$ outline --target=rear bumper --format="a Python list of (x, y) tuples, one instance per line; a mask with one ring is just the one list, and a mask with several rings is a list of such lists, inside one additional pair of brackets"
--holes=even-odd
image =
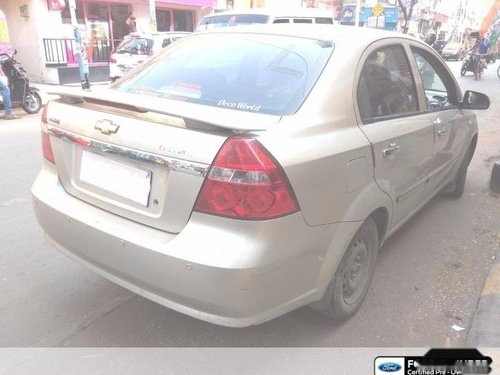
[(300, 213), (267, 222), (243, 222), (194, 213), (185, 228), (177, 235), (151, 228), (94, 207), (66, 193), (60, 184), (53, 166), (47, 165), (41, 171), (32, 188), (33, 199), (36, 215), (49, 240), (59, 251), (95, 272), (136, 293), (172, 309), (199, 319), (220, 325), (240, 327), (258, 324), (319, 299), (322, 295), (346, 246), (361, 223), (343, 223), (312, 227), (308, 226)]

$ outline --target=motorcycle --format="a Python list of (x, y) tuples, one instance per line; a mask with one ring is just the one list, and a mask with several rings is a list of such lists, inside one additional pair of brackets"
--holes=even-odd
[[(17, 54), (17, 50), (14, 50), (13, 56), (3, 53), (0, 54), (0, 63), (3, 72), (7, 78), (10, 91), (11, 99), (12, 103), (20, 103), (24, 111), (30, 114), (38, 113), (42, 106), (42, 101), (37, 88), (30, 86), (29, 79), (25, 70), (13, 57)], [(3, 108), (3, 101), (0, 95), (0, 101)]]
[(484, 69), (487, 64), (484, 55), (476, 54), (478, 53), (469, 52), (464, 58), (462, 62), (462, 66), (460, 72), (462, 77), (469, 71), (475, 74), (474, 75), (476, 80), (480, 79)]

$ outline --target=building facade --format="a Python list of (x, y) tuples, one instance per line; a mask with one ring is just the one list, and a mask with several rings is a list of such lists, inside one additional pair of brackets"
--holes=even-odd
[(217, 11), (257, 8), (266, 8), (270, 9), (277, 8), (283, 9), (312, 7), (332, 10), (333, 14), (338, 10), (339, 14), (342, 4), (342, 0), (217, 0), (215, 6)]
[[(16, 59), (24, 66), (34, 81), (49, 83), (60, 83), (79, 82), (74, 30), (71, 24), (68, 0), (63, 1), (59, 10), (53, 4), (53, 0), (0, 0), (0, 8), (5, 15), (8, 27), (11, 46), (18, 51)], [(92, 58), (89, 62), (91, 81), (109, 80), (109, 59), (112, 51), (129, 31), (126, 21), (132, 12), (136, 18), (137, 32), (148, 32), (152, 30), (150, 15), (149, 0), (76, 0), (76, 15), (79, 28), (86, 46), (92, 45)], [(155, 0), (155, 7), (157, 31), (193, 31), (199, 21), (203, 16), (212, 12), (215, 0)]]

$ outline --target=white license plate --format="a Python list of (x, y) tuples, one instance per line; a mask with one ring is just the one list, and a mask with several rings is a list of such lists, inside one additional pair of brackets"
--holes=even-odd
[(151, 188), (152, 172), (127, 165), (123, 163), (111, 160), (91, 152), (83, 151), (82, 156), (80, 172), (80, 181), (94, 186), (145, 206), (147, 207)]

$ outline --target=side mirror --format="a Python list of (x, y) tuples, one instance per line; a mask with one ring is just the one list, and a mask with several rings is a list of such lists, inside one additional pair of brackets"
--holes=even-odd
[(482, 93), (474, 91), (467, 90), (464, 95), (463, 100), (459, 104), (459, 108), (463, 109), (478, 110), (482, 110), (490, 108), (490, 100), (488, 96)]

